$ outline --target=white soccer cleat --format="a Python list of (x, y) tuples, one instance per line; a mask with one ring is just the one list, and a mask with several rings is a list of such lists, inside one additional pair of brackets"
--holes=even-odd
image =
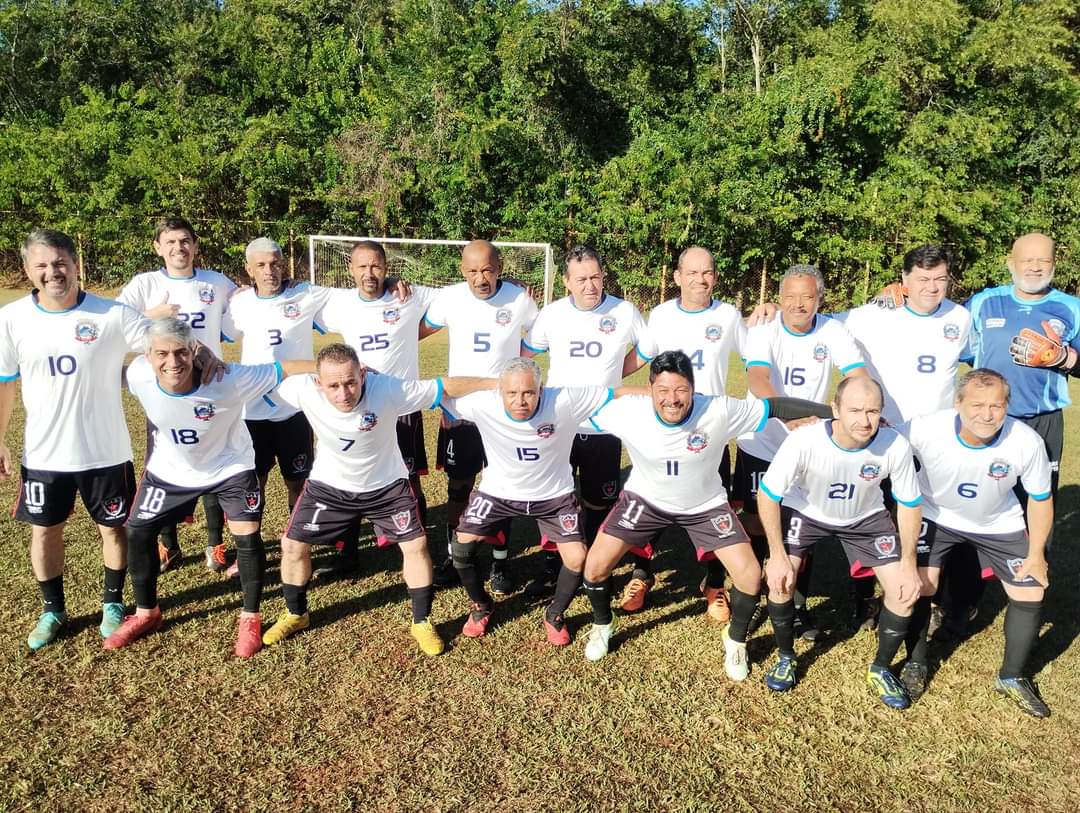
[(614, 620), (610, 623), (605, 625), (593, 624), (585, 646), (585, 657), (590, 661), (598, 661), (608, 654), (609, 648), (609, 643), (614, 631), (615, 624)]
[(723, 640), (725, 651), (725, 658), (724, 665), (726, 673), (731, 680), (738, 682), (746, 680), (749, 675), (749, 665), (746, 646), (745, 642), (734, 642), (729, 635), (729, 627), (725, 627), (723, 631)]

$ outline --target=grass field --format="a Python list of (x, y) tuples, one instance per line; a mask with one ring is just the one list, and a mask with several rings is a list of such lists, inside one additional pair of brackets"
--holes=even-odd
[[(1002, 652), (1003, 594), (996, 584), (987, 589), (973, 637), (954, 650), (936, 645), (937, 668), (926, 696), (906, 713), (890, 712), (868, 693), (862, 677), (875, 649), (874, 635), (846, 631), (845, 567), (839, 550), (826, 550), (819, 560), (811, 605), (830, 632), (814, 646), (799, 643), (801, 683), (790, 695), (772, 696), (761, 679), (774, 654), (770, 626), (765, 624), (750, 640), (751, 679), (737, 686), (724, 677), (720, 630), (705, 623), (697, 590), (700, 574), (684, 537), (670, 531), (659, 547), (659, 584), (645, 613), (621, 619), (612, 655), (595, 665), (582, 655), (589, 605), (579, 596), (567, 613), (576, 641), (562, 652), (545, 644), (540, 609), (518, 594), (497, 606), (493, 631), (481, 641), (459, 636), (467, 601), (461, 589), (438, 592), (432, 616), (450, 646), (441, 658), (425, 658), (408, 635), (408, 598), (398, 576), (398, 552), (365, 548), (361, 578), (311, 590), (312, 629), (243, 663), (230, 656), (240, 598), (237, 585), (204, 570), (202, 520), (180, 531), (186, 564), (161, 578), (164, 630), (124, 651), (105, 653), (97, 632), (102, 570), (95, 530), (81, 506), (69, 526), (66, 578), (70, 623), (63, 639), (30, 656), (24, 639), (41, 607), (29, 566), (27, 528), (9, 520), (4, 524), (0, 619), (0, 810), (173, 810), (572, 811), (597, 810), (1074, 811), (1080, 808), (1080, 669), (1077, 535), (1080, 473), (1076, 407), (1069, 410), (1050, 595), (1033, 664), (1054, 717), (1036, 722), (990, 690)], [(277, 540), (285, 520), (284, 490), (275, 472), (268, 498), (263, 538)], [(515, 525), (515, 566), (520, 575), (539, 569), (534, 530)], [(441, 533), (446, 478), (436, 472), (425, 479), (434, 528)], [(445, 368), (445, 347), (435, 336), (422, 344), (422, 370), (431, 375)], [(271, 544), (265, 615), (281, 610), (276, 545)], [(143, 414), (125, 395), (136, 460), (142, 456)], [(21, 448), (21, 406), (7, 438), (12, 449)], [(427, 414), (428, 453), (434, 458), (434, 415)], [(0, 483), (0, 499), (12, 503), (16, 485)]]

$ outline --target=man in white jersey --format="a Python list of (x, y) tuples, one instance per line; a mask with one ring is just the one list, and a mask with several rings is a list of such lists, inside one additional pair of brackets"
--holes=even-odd
[[(833, 370), (846, 377), (866, 376), (866, 363), (853, 338), (840, 323), (818, 312), (824, 296), (824, 280), (819, 270), (813, 265), (792, 265), (780, 282), (780, 314), (778, 318), (750, 329), (743, 347), (749, 392), (760, 399), (782, 395), (826, 403)], [(772, 419), (763, 431), (738, 438), (732, 503), (743, 508), (743, 522), (760, 561), (766, 559), (767, 547), (763, 529), (757, 515), (757, 484), (789, 433), (783, 423)], [(803, 557), (795, 594), (795, 636), (816, 641), (819, 631), (806, 607), (812, 556)]]
[(732, 680), (744, 680), (748, 674), (745, 638), (758, 597), (761, 573), (747, 536), (731, 508), (719, 474), (719, 463), (728, 440), (742, 433), (763, 428), (771, 414), (786, 420), (828, 413), (823, 406), (795, 399), (743, 400), (694, 394), (694, 371), (690, 357), (680, 351), (664, 351), (650, 363), (649, 396), (631, 396), (610, 402), (590, 418), (597, 429), (619, 436), (627, 448), (633, 465), (630, 477), (591, 548), (586, 561), (583, 584), (593, 606), (594, 623), (585, 648), (586, 659), (596, 661), (607, 655), (614, 625), (611, 607), (611, 571), (625, 554), (632, 551), (651, 557), (653, 541), (672, 524), (685, 529), (700, 561), (721, 557), (734, 582), (731, 594), (731, 620), (723, 634), (726, 672)]
[[(334, 293), (332, 289), (313, 286), (306, 282), (291, 284), (286, 277), (281, 247), (269, 238), (263, 237), (250, 242), (245, 249), (246, 270), (254, 286), (238, 292), (232, 299), (227, 317), (230, 333), (234, 339), (242, 337), (241, 365), (255, 365), (290, 359), (314, 359), (313, 331), (327, 332), (317, 321), (318, 314)], [(268, 475), (277, 462), (287, 490), (289, 512), (294, 506), (314, 461), (314, 442), (311, 428), (302, 411), (260, 395), (244, 407), (244, 419), (254, 447), (256, 472), (264, 493)]]
[[(437, 289), (419, 285), (409, 286), (409, 296), (402, 302), (402, 292), (395, 293), (395, 285), (388, 284), (386, 255), (383, 246), (375, 241), (359, 241), (351, 250), (349, 268), (356, 285), (355, 290), (335, 291), (320, 315), (320, 323), (329, 331), (339, 333), (346, 344), (355, 350), (362, 364), (370, 370), (410, 381), (419, 379), (419, 329), (425, 313), (437, 293)], [(421, 526), (426, 526), (427, 506), (420, 478), (429, 472), (421, 411), (397, 417), (398, 446), (419, 504)], [(357, 532), (355, 528), (348, 533), (337, 566), (315, 570), (313, 579), (354, 572), (357, 562)]]
[(124, 528), (135, 489), (132, 453), (120, 395), (120, 375), (125, 354), (140, 349), (147, 322), (133, 309), (79, 290), (79, 265), (73, 241), (64, 233), (44, 228), (31, 233), (21, 247), (24, 269), (34, 288), (29, 295), (0, 309), (0, 479), (7, 479), (16, 472), (12, 454), (4, 443), (20, 379), (26, 418), (20, 471), (22, 480), (14, 516), (32, 526), (31, 561), (45, 607), (27, 643), (35, 651), (55, 639), (67, 619), (63, 587), (64, 529), (78, 492), (101, 534), (105, 585), (102, 603), (101, 635), (107, 638), (123, 619), (123, 585), (126, 572), (126, 540)]
[(136, 609), (104, 642), (105, 649), (119, 649), (161, 628), (163, 617), (157, 601), (157, 579), (161, 568), (155, 541), (162, 526), (190, 516), (200, 495), (213, 492), (228, 515), (229, 528), (236, 542), (243, 603), (234, 650), (236, 657), (249, 658), (261, 648), (261, 618), (259, 614), (265, 557), (260, 528), (263, 505), (262, 494), (254, 467), (254, 449), (242, 419), (244, 407), (250, 400), (275, 388), (286, 375), (315, 369), (311, 361), (290, 361), (251, 366), (233, 365), (220, 381), (200, 384), (194, 364), (196, 341), (190, 323), (173, 316), (152, 321), (144, 336), (145, 354), (135, 359), (126, 371), (127, 387), (140, 402), (154, 430), (154, 442), (128, 521), (128, 552)]
[[(695, 371), (695, 390), (705, 395), (722, 395), (725, 391), (731, 353), (742, 355), (746, 329), (744, 321), (735, 306), (713, 299), (717, 276), (713, 254), (702, 247), (692, 246), (680, 253), (673, 279), (679, 287), (679, 296), (657, 306), (649, 314), (648, 329), (659, 351), (680, 350), (689, 356)], [(705, 597), (707, 618), (717, 623), (726, 624), (730, 617), (723, 564), (719, 559), (713, 558), (706, 561), (707, 573), (699, 588)], [(635, 572), (627, 586), (620, 606), (625, 611), (633, 611), (636, 594), (645, 594), (652, 585), (651, 562), (635, 559)], [(729, 448), (725, 447), (725, 453), (720, 463), (720, 474), (725, 488), (731, 490), (731, 464)]]
[[(915, 698), (924, 692), (928, 670), (927, 641), (930, 597), (937, 588), (943, 561), (953, 547), (964, 544), (975, 549), (985, 577), (996, 576), (1008, 596), (1005, 624), (1005, 653), (994, 687), (1014, 700), (1024, 712), (1040, 718), (1051, 714), (1032, 680), (1024, 676), (1024, 666), (1039, 632), (1044, 591), (1049, 586), (1045, 550), (1054, 515), (1050, 465), (1043, 440), (1034, 429), (1008, 415), (1009, 385), (999, 372), (981, 368), (967, 373), (959, 384), (954, 408), (918, 417), (902, 427), (920, 463), (919, 480), (923, 496), (923, 530), (919, 542), (919, 564), (925, 586), (915, 614), (922, 620), (908, 640), (908, 658), (900, 677)], [(1026, 513), (1013, 489), (1021, 482), (1028, 498)]]
[[(568, 295), (542, 309), (523, 343), (522, 356), (529, 357), (549, 352), (548, 387), (617, 387), (624, 377), (634, 372), (657, 354), (639, 311), (633, 304), (604, 292), (605, 270), (599, 254), (591, 246), (577, 245), (568, 252), (563, 279)], [(617, 437), (597, 433), (586, 420), (578, 429), (570, 455), (570, 466), (577, 474), (584, 517), (584, 539), (590, 545), (617, 496), (620, 484), (621, 444)], [(540, 597), (554, 592), (560, 571), (560, 548), (550, 539), (542, 546), (545, 553), (544, 570), (526, 589), (527, 596)]]
[(580, 586), (586, 554), (586, 539), (581, 507), (574, 491), (571, 455), (581, 422), (618, 393), (609, 387), (542, 386), (540, 369), (531, 359), (515, 358), (507, 362), (500, 373), (498, 392), (481, 392), (466, 398), (444, 400), (443, 409), (456, 418), (465, 416), (477, 425), (485, 439), (486, 463), (478, 488), (472, 493), (452, 545), (454, 563), (472, 605), (462, 633), (471, 638), (485, 635), (494, 606), (475, 569), (476, 544), (494, 535), (506, 520), (520, 516), (536, 519), (543, 543), (556, 544), (562, 563), (553, 600), (544, 615), (546, 639), (554, 646), (569, 645), (571, 636), (563, 615)]
[[(535, 303), (523, 288), (500, 279), (502, 260), (498, 249), (488, 241), (474, 240), (463, 249), (460, 266), (464, 282), (441, 289), (429, 307), (421, 331), (421, 338), (445, 327), (449, 329), (449, 376), (496, 377), (506, 361), (520, 355), (522, 335), (532, 326), (538, 312)], [(478, 475), (484, 465), (484, 446), (477, 427), (467, 420), (441, 423), (438, 440), (437, 465), (447, 473), (447, 548)], [(507, 526), (501, 530), (494, 547), (491, 573), (492, 591), (497, 596), (509, 595), (516, 587), (507, 566)], [(436, 568), (436, 585), (449, 584), (456, 578), (451, 556)]]
[[(766, 685), (775, 692), (793, 689), (796, 679), (793, 622), (795, 612), (793, 598), (796, 576), (805, 552), (822, 539), (840, 539), (855, 577), (870, 569), (884, 589), (884, 604), (879, 622), (877, 654), (867, 673), (867, 682), (886, 706), (905, 710), (911, 702), (904, 687), (889, 667), (909, 628), (912, 608), (919, 594), (916, 548), (921, 520), (920, 497), (910, 445), (894, 429), (881, 426), (882, 390), (874, 379), (860, 377), (841, 380), (833, 404), (834, 419), (800, 429), (787, 437), (759, 482), (758, 511), (769, 542), (769, 560), (765, 570), (768, 583), (768, 608), (779, 650), (779, 661), (765, 674)], [(891, 478), (893, 496), (896, 501), (899, 536), (882, 498), (881, 480)]]
[[(175, 316), (191, 324), (194, 337), (217, 357), (221, 357), (221, 339), (233, 340), (223, 332), (223, 318), (236, 285), (220, 272), (195, 267), (199, 249), (198, 239), (192, 224), (182, 217), (166, 217), (157, 223), (153, 243), (154, 251), (164, 261), (161, 268), (136, 275), (125, 286), (117, 296), (117, 300), (132, 307), (149, 318)], [(208, 494), (202, 499), (207, 525), (206, 565), (211, 571), (222, 572), (228, 567), (223, 539), (224, 515), (213, 494)], [(163, 527), (159, 554), (164, 570), (179, 563), (181, 556), (175, 524)], [(153, 435), (152, 427), (148, 427), (148, 444)]]
[(433, 596), (431, 560), (415, 494), (404, 463), (396, 449), (398, 416), (439, 406), (443, 395), (462, 396), (494, 384), (494, 380), (455, 378), (418, 381), (367, 372), (353, 347), (335, 343), (320, 350), (315, 374), (286, 381), (271, 397), (305, 412), (320, 442), (312, 473), (291, 516), (282, 543), (282, 587), (286, 608), (262, 639), (269, 646), (309, 626), (306, 587), (311, 576), (311, 544), (333, 544), (343, 532), (365, 516), (375, 525), (379, 545), (397, 544), (403, 555), (403, 575), (411, 600), (413, 621), (410, 632), (427, 655), (441, 654), (444, 644), (429, 619)]

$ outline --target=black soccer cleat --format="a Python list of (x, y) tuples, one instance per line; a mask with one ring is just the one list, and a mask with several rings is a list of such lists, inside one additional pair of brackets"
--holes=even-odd
[(1024, 712), (1034, 717), (1042, 719), (1049, 717), (1051, 713), (1049, 708), (1039, 695), (1037, 687), (1031, 679), (1023, 677), (1013, 678), (1004, 678), (997, 677), (994, 686), (996, 691), (1012, 698)]

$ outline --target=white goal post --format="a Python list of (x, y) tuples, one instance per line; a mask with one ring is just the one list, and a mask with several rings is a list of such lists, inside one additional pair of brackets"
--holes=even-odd
[[(418, 239), (339, 235), (308, 235), (310, 280), (314, 284), (336, 287), (352, 287), (354, 283), (348, 269), (348, 262), (353, 247), (358, 241), (369, 240), (380, 243), (386, 252), (389, 275), (400, 277), (411, 283), (440, 287), (463, 281), (459, 271), (460, 251), (469, 241), (453, 240)], [(499, 248), (503, 261), (503, 276), (531, 285), (536, 292), (543, 290), (543, 305), (552, 301), (555, 270), (553, 249), (550, 243), (537, 243), (494, 241), (494, 245)]]

